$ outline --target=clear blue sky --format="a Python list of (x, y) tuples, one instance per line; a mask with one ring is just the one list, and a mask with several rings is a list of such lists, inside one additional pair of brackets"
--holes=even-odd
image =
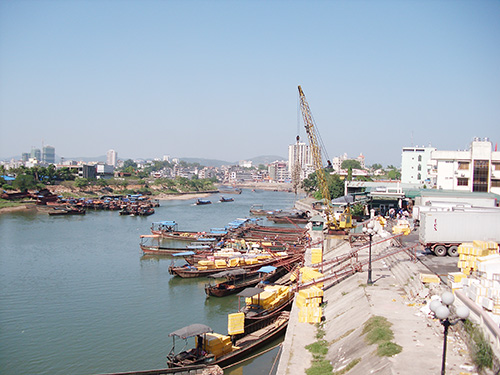
[[(430, 145), (443, 150), (466, 149), (473, 137), (489, 137), (494, 143), (500, 141), (500, 1), (179, 1), (121, 0), (89, 1), (0, 0), (0, 158), (18, 155), (44, 143), (55, 147), (57, 155), (67, 157), (102, 155), (114, 148), (121, 158), (159, 157), (166, 155), (181, 157), (201, 157), (235, 161), (262, 155), (287, 155), (287, 147), (295, 141), (299, 118), (297, 85), (302, 86), (330, 158), (345, 153), (352, 157), (364, 154), (368, 164), (376, 163), (400, 165), (402, 146)], [(305, 140), (305, 133), (300, 123), (300, 136)]]

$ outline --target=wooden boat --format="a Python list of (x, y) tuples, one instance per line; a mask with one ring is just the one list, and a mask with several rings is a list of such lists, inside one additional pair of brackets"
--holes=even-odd
[(188, 241), (193, 242), (199, 239), (203, 239), (205, 241), (215, 241), (219, 240), (225, 236), (228, 232), (209, 232), (179, 231), (177, 228), (178, 224), (174, 221), (162, 221), (158, 222), (153, 222), (151, 228), (151, 233), (154, 235), (158, 235), (165, 239), (180, 241)]
[(213, 203), (209, 200), (205, 200), (199, 199), (196, 201), (196, 205), (207, 205)]
[(181, 266), (177, 266), (171, 265), (169, 268), (169, 273), (183, 278), (207, 277), (210, 275), (220, 272), (228, 270), (240, 268), (249, 271), (254, 271), (258, 269), (263, 266), (272, 265), (289, 260), (291, 256), (286, 256), (280, 257), (266, 259), (253, 264), (248, 264), (244, 266), (235, 266), (231, 267), (229, 266), (217, 268), (211, 268), (198, 266), (194, 266), (186, 263), (185, 265)]
[(61, 208), (55, 207), (50, 211), (47, 213), (51, 216), (73, 215), (85, 215), (86, 211), (84, 209), (80, 208), (75, 208), (69, 207)]
[(283, 276), (288, 272), (285, 266), (276, 267), (274, 266), (264, 266), (254, 272), (248, 272), (240, 269), (225, 271), (208, 276), (215, 279), (220, 278), (225, 278), (228, 280), (214, 285), (208, 284), (205, 285), (205, 291), (208, 296), (223, 297), (229, 295), (238, 293), (249, 287), (254, 286), (262, 282), (272, 282)]
[[(267, 292), (265, 288), (290, 288), (287, 286), (278, 286), (269, 286), (262, 288), (258, 287), (254, 288), (248, 288), (239, 293), (238, 292), (239, 302), (239, 311), (245, 313), (245, 325), (248, 325), (258, 321), (268, 321), (278, 315), (283, 311), (289, 311), (292, 306), (294, 298), (294, 293), (290, 290), (281, 300), (278, 304), (271, 308), (264, 307), (260, 300), (260, 295)], [(242, 298), (251, 300), (251, 304), (247, 302), (242, 306), (241, 300)]]
[(222, 202), (233, 202), (234, 200), (234, 198), (226, 198), (222, 196), (221, 197), (219, 201)]
[(241, 194), (243, 189), (234, 187), (228, 186), (220, 186), (218, 190), (220, 193), (227, 194)]
[(309, 216), (308, 212), (299, 212), (295, 213), (280, 213), (266, 216), (267, 219), (276, 223), (287, 223), (304, 224), (309, 222)]
[(275, 214), (277, 214), (281, 212), (281, 210), (266, 210), (264, 209), (262, 204), (253, 204), (250, 208), (249, 212), (250, 212), (251, 215), (258, 216), (265, 216)]
[[(181, 368), (198, 364), (205, 364), (218, 365), (223, 368), (235, 363), (245, 358), (267, 343), (277, 338), (285, 333), (289, 319), (289, 312), (285, 311), (280, 314), (267, 321), (261, 322), (257, 322), (253, 325), (245, 326), (245, 333), (231, 336), (231, 341), (227, 344), (228, 352), (218, 356), (214, 355), (207, 343), (207, 339), (213, 331), (210, 327), (199, 324), (189, 326), (173, 332), (168, 335), (174, 339), (173, 347), (167, 356), (167, 364), (169, 368)], [(195, 338), (196, 346), (190, 350), (184, 350), (176, 354), (175, 351), (175, 338), (177, 337), (186, 340), (191, 337)]]
[(141, 235), (140, 238), (141, 238), (140, 247), (144, 254), (161, 255), (171, 255), (169, 256), (178, 255), (187, 256), (196, 254), (196, 252), (201, 251), (206, 251), (212, 248), (213, 244), (209, 242), (204, 241), (194, 242), (189, 245), (183, 247), (167, 246), (163, 246), (159, 244), (148, 244), (148, 239), (158, 239), (158, 240), (162, 237), (158, 235)]

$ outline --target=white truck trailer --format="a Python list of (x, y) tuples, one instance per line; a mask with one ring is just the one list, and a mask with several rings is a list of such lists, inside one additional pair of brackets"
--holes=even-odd
[(458, 256), (458, 246), (462, 243), (476, 240), (493, 241), (500, 243), (500, 208), (485, 208), (477, 209), (471, 208), (469, 209), (457, 209), (450, 211), (436, 211), (420, 212), (419, 242), (425, 247), (431, 249), (437, 256), (443, 256), (447, 254), (451, 256)]

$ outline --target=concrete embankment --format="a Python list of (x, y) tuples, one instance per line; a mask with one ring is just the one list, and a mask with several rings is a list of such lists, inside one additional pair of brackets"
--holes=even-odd
[[(441, 294), (440, 286), (424, 287), (419, 278), (420, 273), (430, 272), (419, 261), (413, 261), (404, 251), (373, 263), (372, 279), (375, 284), (367, 286), (367, 273), (365, 268), (337, 284), (330, 287), (325, 282), (323, 314), (325, 318), (324, 327), (326, 334), (324, 338), (329, 346), (326, 358), (333, 366), (334, 372), (341, 370), (354, 360), (360, 360), (347, 374), (438, 374), (441, 368), (443, 341), (443, 328), (439, 322), (429, 317), (425, 310), (425, 303), (430, 294)], [(298, 307), (294, 304), (291, 314), (291, 318), (279, 360), (277, 375), (286, 375), (304, 374), (311, 366), (313, 358), (306, 346), (317, 341), (316, 335), (317, 329), (316, 324), (298, 323)], [(383, 316), (390, 322), (394, 337), (392, 341), (402, 347), (402, 352), (392, 357), (379, 357), (376, 353), (377, 346), (367, 344), (362, 333), (364, 323), (372, 316)], [(446, 374), (459, 374), (471, 368), (468, 354), (464, 343), (456, 332), (451, 326), (448, 341)], [(354, 250), (347, 242), (338, 243), (324, 251), (324, 261)], [(373, 257), (394, 251), (393, 247), (386, 243), (372, 246)], [(358, 261), (367, 260), (368, 250), (363, 249), (358, 252)], [(306, 264), (310, 257), (306, 255)]]

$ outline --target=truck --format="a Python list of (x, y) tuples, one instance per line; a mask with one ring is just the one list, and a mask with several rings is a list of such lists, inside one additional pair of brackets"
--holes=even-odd
[(429, 211), (420, 213), (419, 241), (424, 247), (429, 249), (439, 256), (458, 256), (458, 247), (461, 243), (472, 242), (475, 240), (500, 242), (500, 208), (465, 208), (461, 209), (455, 209), (448, 211)]

